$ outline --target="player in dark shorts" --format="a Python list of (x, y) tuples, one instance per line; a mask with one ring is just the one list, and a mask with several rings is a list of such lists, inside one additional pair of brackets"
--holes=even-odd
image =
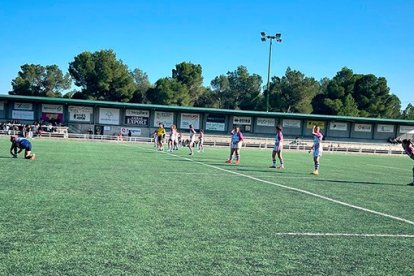
[(32, 144), (31, 143), (28, 139), (21, 137), (15, 136), (11, 136), (10, 139), (11, 145), (10, 152), (13, 158), (17, 158), (17, 154), (21, 152), (23, 150), (25, 150), (25, 159), (35, 160), (35, 154), (31, 152), (32, 148)]
[[(410, 158), (414, 160), (414, 147), (411, 140), (409, 139), (404, 139), (402, 142), (402, 146), (405, 152)], [(412, 183), (411, 183), (408, 185), (414, 186), (414, 165), (412, 171), (413, 172), (413, 176)]]

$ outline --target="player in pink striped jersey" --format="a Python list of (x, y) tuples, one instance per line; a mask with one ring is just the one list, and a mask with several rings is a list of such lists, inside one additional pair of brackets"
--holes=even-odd
[[(405, 152), (410, 158), (414, 160), (414, 148), (412, 143), (410, 139), (404, 139), (402, 142), (402, 146)], [(412, 182), (408, 185), (414, 186), (414, 165), (412, 170), (413, 174), (413, 177)]]

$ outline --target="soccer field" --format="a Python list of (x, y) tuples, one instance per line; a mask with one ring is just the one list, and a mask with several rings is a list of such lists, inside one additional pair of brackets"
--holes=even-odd
[(230, 151), (226, 148), (206, 148), (205, 152), (188, 157), (188, 149), (183, 148), (171, 154), (157, 151), (151, 145), (141, 144), (34, 139), (32, 143), (37, 159), (33, 161), (23, 159), (21, 153), (18, 159), (10, 159), (8, 138), (3, 136), (0, 140), (0, 275), (20, 274), (59, 275), (121, 275), (130, 274), (209, 275), (284, 274), (297, 275), (310, 274), (329, 275), (348, 274), (381, 275), (414, 275), (414, 188), (407, 185), (411, 179), (412, 160), (405, 156), (348, 155), (326, 153), (322, 156), (319, 176), (309, 175), (313, 170), (312, 155), (302, 152), (284, 151), (286, 169), (282, 171), (268, 168), (271, 163), (271, 150), (242, 149), (239, 166), (224, 164)]

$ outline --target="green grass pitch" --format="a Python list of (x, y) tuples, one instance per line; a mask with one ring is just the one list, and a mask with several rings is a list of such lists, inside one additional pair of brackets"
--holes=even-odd
[(33, 139), (33, 150), (37, 156), (36, 161), (9, 158), (9, 141), (4, 136), (0, 141), (0, 275), (208, 275), (282, 274), (297, 275), (414, 275), (414, 188), (407, 185), (411, 179), (412, 160), (405, 156), (384, 156), (333, 154), (325, 153), (321, 159), (320, 176), (312, 176), (313, 164), (311, 155), (303, 152), (284, 151), (286, 169), (282, 171), (268, 168), (271, 163), (271, 150), (242, 149), (240, 166), (224, 164), (230, 151), (226, 148), (206, 148), (205, 152), (190, 157), (186, 148), (170, 154), (155, 151), (152, 145), (140, 144)]

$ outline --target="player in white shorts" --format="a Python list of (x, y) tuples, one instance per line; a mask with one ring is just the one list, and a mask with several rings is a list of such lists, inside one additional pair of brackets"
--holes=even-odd
[(319, 171), (319, 167), (320, 163), (319, 164), (320, 158), (320, 157), (322, 154), (323, 149), (321, 144), (323, 137), (322, 133), (320, 133), (320, 129), (319, 126), (314, 126), (312, 134), (314, 138), (313, 139), (313, 145), (309, 153), (313, 150), (314, 170), (315, 171), (311, 174), (318, 175)]
[(198, 152), (204, 152), (204, 132), (201, 128), (199, 135), (199, 141), (198, 148)]
[(189, 125), (190, 134), (189, 139), (189, 144), (188, 146), (190, 151), (189, 155), (193, 155), (193, 149), (195, 141), (195, 138), (196, 132), (192, 125)]

